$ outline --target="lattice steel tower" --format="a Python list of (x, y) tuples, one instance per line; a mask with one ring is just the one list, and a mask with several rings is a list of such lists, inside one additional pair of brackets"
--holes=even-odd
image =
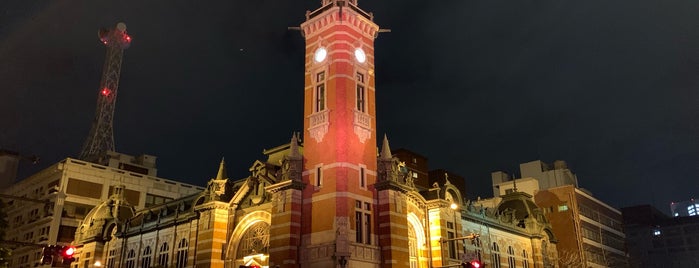
[(92, 127), (83, 147), (79, 157), (80, 159), (101, 164), (106, 164), (106, 152), (115, 150), (113, 131), (113, 119), (120, 75), (123, 54), (123, 50), (129, 47), (132, 38), (126, 33), (126, 25), (123, 23), (118, 23), (114, 29), (99, 29), (98, 34), (100, 40), (106, 47), (106, 56), (99, 90), (97, 100), (96, 112)]

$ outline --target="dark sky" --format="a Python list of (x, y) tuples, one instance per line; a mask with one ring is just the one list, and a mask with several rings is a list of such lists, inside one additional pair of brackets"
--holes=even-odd
[[(692, 0), (589, 1), (493, 0), (360, 0), (360, 7), (375, 14), (375, 22), (393, 32), (380, 35), (376, 41), (377, 113), (378, 135), (387, 134), (393, 148), (406, 148), (429, 157), (430, 168), (444, 168), (465, 176), (469, 198), (492, 196), (490, 172), (500, 170), (519, 173), (518, 164), (534, 160), (566, 160), (584, 188), (615, 207), (651, 203), (667, 213), (669, 202), (694, 198), (699, 188), (699, 53), (699, 2)], [(302, 131), (303, 39), (298, 32), (286, 30), (303, 22), (305, 11), (318, 8), (320, 0), (221, 0), (199, 1), (171, 0), (105, 1), (83, 0), (43, 1), (5, 0), (0, 2), (0, 148), (41, 156), (43, 162), (33, 167), (25, 162), (21, 168), (25, 175), (79, 152), (92, 123), (105, 50), (96, 36), (97, 29), (125, 22), (134, 41), (125, 52), (114, 124), (117, 151), (133, 155), (144, 153), (158, 156), (159, 176), (202, 185), (215, 175), (220, 158), (225, 156), (231, 178), (244, 178), (253, 160), (262, 159), (262, 150), (288, 142), (293, 132)]]

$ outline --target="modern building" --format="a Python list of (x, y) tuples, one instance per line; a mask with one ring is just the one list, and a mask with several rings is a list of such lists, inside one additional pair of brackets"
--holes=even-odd
[(536, 204), (547, 212), (546, 216), (552, 225), (554, 233), (558, 239), (558, 249), (561, 266), (568, 267), (582, 265), (586, 267), (622, 267), (627, 264), (625, 237), (623, 229), (621, 212), (593, 196), (589, 193), (572, 185), (566, 185), (538, 191), (534, 197)]
[(114, 193), (114, 187), (123, 186), (123, 196), (136, 209), (142, 209), (199, 192), (205, 188), (156, 177), (155, 157), (148, 155), (134, 157), (109, 151), (109, 165), (105, 166), (70, 158), (58, 162), (41, 171), (2, 190), (3, 200), (8, 204), (6, 213), (9, 225), (5, 238), (12, 249), (12, 254), (9, 260), (9, 267), (36, 267), (42, 256), (42, 245), (69, 244), (74, 240), (74, 236), (79, 224), (88, 213)]
[(699, 217), (691, 217), (685, 216), (669, 217), (650, 205), (641, 205), (630, 207), (622, 208), (623, 217), (629, 256), (629, 263), (631, 267), (661, 267), (665, 268), (694, 267), (699, 267), (699, 230)]
[(512, 192), (524, 192), (534, 196), (535, 203), (542, 208), (548, 220), (552, 224), (554, 233), (558, 241), (559, 264), (563, 267), (613, 267), (626, 265), (626, 255), (625, 236), (622, 226), (622, 218), (621, 211), (596, 198), (588, 191), (578, 187), (578, 179), (565, 162), (558, 160), (551, 165), (538, 160), (520, 164), (520, 172), (522, 178), (513, 179), (507, 173), (500, 171), (492, 172), (492, 176), (494, 199), (479, 201), (486, 206), (493, 206), (499, 203), (502, 196)]
[(685, 201), (676, 202), (672, 202), (670, 206), (672, 217), (678, 217), (695, 216), (699, 215), (699, 202), (693, 198)]
[(392, 153), (386, 136), (379, 142), (376, 131), (374, 43), (380, 28), (373, 21), (373, 14), (360, 9), (356, 0), (324, 0), (318, 9), (306, 13), (306, 21), (299, 26), (306, 41), (304, 103), (304, 143), (294, 134), (288, 144), (265, 150), (263, 159), (252, 163), (249, 176), (233, 181), (227, 178), (223, 161), (217, 174), (200, 193), (142, 209), (130, 209), (128, 197), (117, 188), (109, 198), (90, 212), (76, 232), (74, 245), (78, 248), (77, 259), (71, 267), (178, 267), (434, 267), (459, 266), (467, 258), (479, 258), (490, 267), (557, 267), (556, 239), (547, 221), (528, 195), (519, 193), (503, 196), (503, 205), (492, 211), (463, 203), (462, 193), (445, 178), (445, 183), (423, 187), (416, 186), (413, 173)]

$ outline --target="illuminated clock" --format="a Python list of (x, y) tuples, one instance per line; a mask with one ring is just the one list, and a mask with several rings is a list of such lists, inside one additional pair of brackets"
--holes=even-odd
[(326, 58), (327, 54), (327, 50), (323, 47), (318, 47), (314, 53), (314, 60), (317, 62), (321, 62)]
[(363, 63), (366, 61), (366, 55), (364, 51), (360, 48), (356, 48), (354, 52), (355, 57), (358, 62)]

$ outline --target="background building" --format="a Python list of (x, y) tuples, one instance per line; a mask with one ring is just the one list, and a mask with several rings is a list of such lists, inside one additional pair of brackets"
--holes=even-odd
[(39, 262), (42, 255), (40, 244), (69, 244), (73, 241), (77, 227), (90, 210), (101, 203), (114, 193), (114, 186), (124, 185), (123, 197), (138, 210), (188, 195), (201, 192), (204, 188), (156, 177), (155, 156), (143, 155), (136, 157), (109, 152), (109, 167), (70, 158), (65, 159), (41, 171), (2, 190), (5, 200), (8, 205), (6, 212), (10, 231), (6, 233), (6, 240), (12, 241), (13, 252), (9, 261), (10, 267), (33, 267)]
[(640, 205), (631, 207), (622, 208), (625, 229), (628, 246), (629, 258), (631, 267), (666, 267), (670, 268), (689, 267), (699, 267), (699, 217), (695, 216), (689, 217), (669, 217), (650, 205)]
[(699, 215), (699, 201), (697, 201), (692, 198), (692, 199), (684, 201), (676, 202), (672, 202), (670, 206), (671, 211), (671, 215), (674, 217), (691, 216), (695, 216)]
[(520, 173), (523, 178), (513, 179), (506, 172), (498, 171), (492, 173), (493, 191), (495, 198), (479, 201), (485, 206), (494, 206), (500, 202), (502, 196), (508, 193), (520, 191), (533, 195), (536, 204), (543, 209), (545, 215), (553, 227), (553, 231), (558, 241), (559, 261), (562, 267), (580, 266), (589, 267), (612, 267), (626, 265), (627, 260), (626, 255), (625, 236), (622, 226), (622, 217), (621, 212), (595, 197), (587, 191), (578, 187), (578, 178), (568, 167), (564, 161), (558, 160), (552, 165), (537, 160), (526, 163), (520, 164)]

